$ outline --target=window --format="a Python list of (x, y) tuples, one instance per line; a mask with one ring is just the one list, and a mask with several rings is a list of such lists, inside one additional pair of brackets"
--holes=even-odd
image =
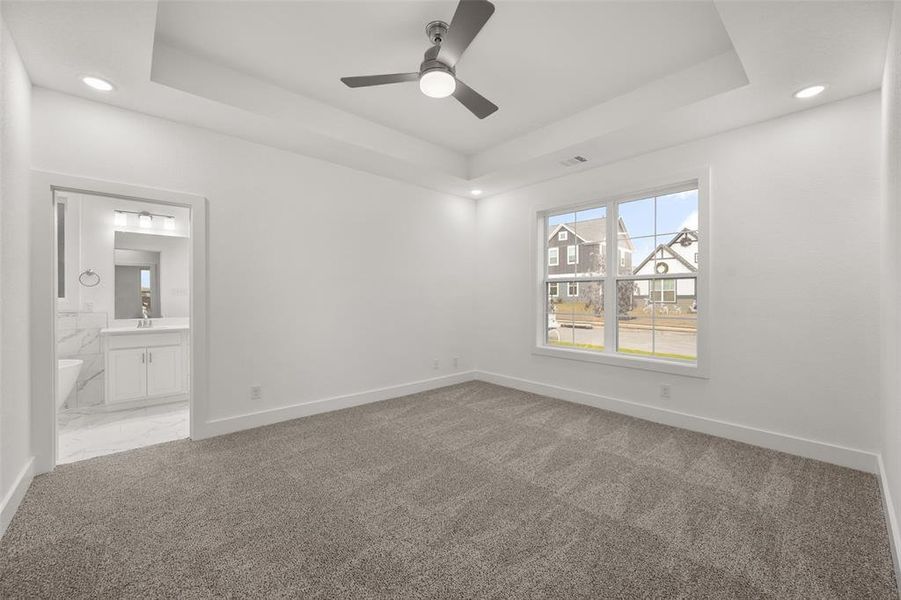
[[(605, 362), (685, 374), (698, 374), (699, 338), (699, 281), (704, 275), (699, 269), (699, 260), (704, 248), (701, 244), (703, 208), (701, 186), (695, 182), (666, 189), (658, 193), (614, 199), (566, 212), (542, 212), (545, 246), (549, 259), (543, 275), (542, 293), (553, 299), (546, 302), (546, 314), (541, 319), (548, 327), (540, 335), (543, 339), (536, 352), (596, 362)], [(559, 249), (549, 245), (559, 240), (560, 224), (577, 234), (578, 244), (568, 245), (566, 266), (559, 264)], [(617, 239), (617, 261), (614, 268), (607, 270), (607, 240)], [(566, 284), (566, 298), (558, 298), (559, 283)]]
[(56, 206), (56, 225), (57, 259), (57, 299), (66, 299), (66, 238), (65, 233), (67, 204), (62, 199), (58, 199)]
[(672, 279), (666, 279), (662, 280), (657, 280), (653, 281), (653, 288), (651, 301), (655, 303), (672, 303), (676, 302), (676, 280)]
[(564, 229), (559, 232), (557, 237), (558, 241), (567, 241), (568, 237), (568, 233), (569, 232)]
[(548, 248), (548, 263), (547, 261), (548, 266), (558, 266), (559, 262), (559, 248), (555, 247), (551, 247), (553, 248)]

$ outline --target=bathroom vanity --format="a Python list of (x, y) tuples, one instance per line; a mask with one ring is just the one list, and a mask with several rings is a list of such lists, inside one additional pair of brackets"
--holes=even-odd
[(187, 326), (159, 326), (144, 328), (110, 328), (101, 330), (102, 347), (104, 355), (106, 375), (106, 404), (136, 403), (187, 399), (189, 390), (188, 379), (188, 353), (189, 330)]

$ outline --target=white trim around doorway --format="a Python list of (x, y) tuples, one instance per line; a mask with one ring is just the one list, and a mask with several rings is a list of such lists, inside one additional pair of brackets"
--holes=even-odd
[(190, 278), (190, 319), (191, 375), (189, 383), (190, 397), (190, 438), (197, 439), (205, 437), (204, 428), (209, 412), (208, 300), (207, 256), (208, 252), (208, 203), (205, 197), (195, 194), (93, 179), (44, 171), (32, 171), (31, 194), (36, 211), (32, 229), (32, 249), (35, 267), (31, 284), (33, 316), (30, 354), (32, 365), (32, 442), (35, 474), (51, 471), (56, 466), (57, 448), (57, 432), (55, 403), (57, 379), (56, 352), (56, 318), (55, 285), (56, 278), (55, 191), (67, 191), (186, 207), (191, 213)]

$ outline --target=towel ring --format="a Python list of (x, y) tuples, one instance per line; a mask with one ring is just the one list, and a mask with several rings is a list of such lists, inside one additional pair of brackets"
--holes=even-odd
[(81, 284), (86, 287), (94, 287), (98, 285), (101, 281), (99, 274), (93, 269), (87, 269), (79, 275), (78, 279)]

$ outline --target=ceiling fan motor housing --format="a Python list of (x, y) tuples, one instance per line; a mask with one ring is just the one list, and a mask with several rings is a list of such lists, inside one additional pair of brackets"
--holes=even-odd
[(436, 20), (428, 23), (426, 27), (426, 32), (429, 39), (432, 44), (437, 46), (441, 44), (445, 38), (449, 28), (448, 24), (444, 21)]
[(425, 53), (423, 61), (420, 66), (420, 76), (430, 71), (438, 70), (443, 71), (455, 76), (455, 69), (437, 59), (437, 56), (440, 49), (440, 46), (436, 44), (428, 49)]

